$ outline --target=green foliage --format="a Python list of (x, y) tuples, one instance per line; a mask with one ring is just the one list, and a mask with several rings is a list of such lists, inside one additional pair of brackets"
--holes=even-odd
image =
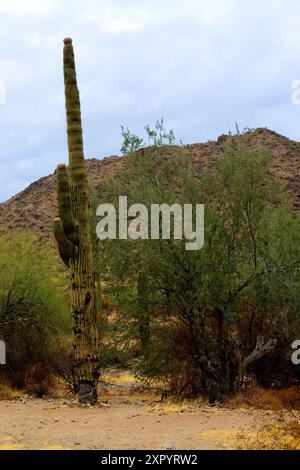
[(1, 260), (0, 283), (0, 323), (1, 327), (8, 325), (23, 325), (30, 324), (46, 332), (65, 332), (69, 326), (69, 321), (66, 311), (68, 307), (66, 292), (66, 278), (55, 252), (48, 241), (39, 242), (32, 233), (17, 233), (9, 236), (0, 235), (0, 256)]
[(24, 380), (25, 374), (38, 364), (46, 366), (53, 364), (53, 354), (66, 334), (70, 332), (70, 323), (68, 315), (68, 305), (66, 293), (66, 277), (61, 267), (55, 251), (48, 241), (39, 242), (33, 234), (27, 233), (17, 233), (8, 235), (2, 234), (0, 238), (0, 256), (1, 260), (0, 283), (0, 338), (6, 342), (7, 348), (7, 366), (1, 368), (3, 373), (8, 374), (13, 382), (18, 378), (20, 387)]
[(146, 133), (147, 141), (139, 137), (131, 132), (128, 128), (124, 128), (121, 124), (121, 128), (123, 140), (121, 148), (122, 155), (129, 155), (141, 149), (146, 147), (146, 145), (154, 147), (160, 147), (164, 145), (174, 145), (175, 139), (174, 133), (172, 129), (166, 131), (164, 124), (164, 120), (162, 117), (160, 120), (156, 120), (154, 128), (150, 128), (149, 124), (144, 127)]
[(162, 118), (159, 120), (157, 120), (153, 129), (151, 129), (149, 125), (145, 125), (145, 130), (147, 134), (148, 138), (148, 145), (151, 146), (160, 146), (160, 147), (164, 145), (174, 145), (175, 139), (173, 129), (167, 130), (165, 129), (164, 124), (164, 119)]
[[(147, 315), (150, 319), (149, 323), (150, 335), (147, 350), (138, 363), (139, 374), (143, 373), (149, 378), (180, 376), (177, 382), (169, 380), (178, 392), (195, 393), (195, 388), (213, 400), (238, 390), (243, 360), (253, 349), (258, 335), (275, 338), (287, 348), (293, 332), (300, 331), (299, 306), (299, 282), (300, 218), (293, 211), (269, 171), (270, 158), (268, 154), (229, 137), (223, 146), (223, 155), (214, 168), (207, 170), (199, 181), (189, 168), (188, 150), (173, 146), (171, 153), (159, 140), (154, 145), (136, 153), (129, 152), (124, 165), (124, 179), (131, 181), (127, 203), (143, 203), (149, 208), (151, 203), (205, 203), (205, 247), (200, 251), (185, 251), (185, 240), (105, 240), (100, 254), (106, 273), (105, 279), (106, 291), (113, 298), (119, 315), (129, 327), (122, 334), (139, 344), (140, 321)], [(147, 290), (141, 304), (138, 286), (141, 274), (147, 281)], [(117, 183), (115, 189), (115, 200), (121, 190)], [(166, 341), (165, 331), (171, 332)]]
[(120, 149), (123, 155), (128, 155), (126, 154), (132, 153), (140, 149), (143, 144), (143, 139), (132, 133), (130, 131), (128, 128), (124, 128), (121, 124), (121, 129), (122, 133), (123, 141), (122, 145)]

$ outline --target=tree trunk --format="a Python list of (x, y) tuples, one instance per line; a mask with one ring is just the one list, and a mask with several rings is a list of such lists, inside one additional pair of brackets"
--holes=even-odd
[(142, 352), (145, 352), (149, 343), (150, 337), (150, 324), (149, 301), (149, 291), (147, 279), (145, 273), (140, 273), (139, 275), (137, 288), (138, 306), (138, 313), (139, 333), (141, 345)]
[(244, 359), (243, 364), (243, 370), (244, 370), (251, 365), (251, 364), (260, 359), (274, 350), (277, 344), (277, 340), (275, 339), (270, 339), (266, 342), (264, 341), (264, 337), (262, 336), (258, 336), (256, 342), (256, 346), (254, 350)]

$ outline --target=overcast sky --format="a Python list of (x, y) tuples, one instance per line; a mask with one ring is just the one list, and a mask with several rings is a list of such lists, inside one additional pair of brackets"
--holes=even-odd
[(168, 128), (173, 128), (177, 139), (187, 143), (206, 141), (234, 129), (235, 120), (241, 128), (266, 126), (295, 140), (300, 140), (300, 107), (291, 102), (292, 82), (300, 79), (300, 0), (42, 0), (0, 0), (0, 100), (3, 95), (3, 82), (6, 90), (6, 103), (0, 105), (1, 142), (0, 149), (0, 201), (7, 199), (24, 188), (35, 179), (53, 172), (57, 164), (67, 160), (62, 68), (62, 38), (71, 35), (74, 44), (83, 118), (85, 155), (98, 158), (119, 153), (121, 143), (120, 124), (141, 135), (144, 125), (164, 116)]

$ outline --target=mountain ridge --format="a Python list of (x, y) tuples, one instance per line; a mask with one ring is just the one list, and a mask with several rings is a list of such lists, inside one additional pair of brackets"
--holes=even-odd
[[(42, 238), (51, 236), (53, 218), (57, 211), (55, 190), (56, 182), (55, 172), (35, 181), (22, 191), (0, 205), (0, 226), (7, 231), (22, 230), (33, 230), (38, 236)], [(271, 155), (270, 173), (277, 179), (282, 187), (290, 193), (295, 208), (300, 209), (300, 143), (292, 140), (266, 128), (259, 128), (231, 137), (238, 142), (241, 138), (251, 147), (269, 151)], [(223, 134), (215, 141), (200, 143), (189, 144), (181, 148), (183, 152), (189, 154), (189, 163), (200, 177), (204, 169), (215, 166), (216, 159), (222, 154), (222, 145), (228, 136)], [(113, 155), (102, 159), (91, 158), (86, 160), (86, 166), (89, 179), (93, 181), (97, 191), (101, 194), (102, 182), (115, 178), (121, 175), (123, 165), (126, 157)], [(166, 154), (171, 155), (174, 151), (174, 147), (166, 147)]]

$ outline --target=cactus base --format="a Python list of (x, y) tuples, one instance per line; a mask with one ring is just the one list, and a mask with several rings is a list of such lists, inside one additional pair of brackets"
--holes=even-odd
[(90, 404), (92, 405), (97, 403), (98, 397), (97, 388), (97, 384), (93, 382), (89, 382), (85, 381), (86, 382), (81, 382), (79, 385), (78, 395), (79, 399), (79, 403), (84, 404)]

